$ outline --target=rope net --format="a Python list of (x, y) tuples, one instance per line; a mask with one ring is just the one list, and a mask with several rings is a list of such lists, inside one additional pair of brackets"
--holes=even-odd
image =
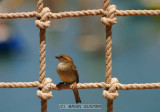
[(112, 55), (111, 57), (112, 51), (111, 53), (112, 47), (112, 25), (117, 23), (117, 19), (116, 16), (160, 16), (160, 10), (117, 10), (115, 5), (110, 5), (110, 0), (104, 0), (104, 5), (103, 9), (90, 10), (74, 11), (66, 12), (52, 13), (48, 7), (44, 7), (43, 4), (43, 0), (38, 0), (37, 5), (37, 11), (28, 12), (14, 13), (0, 13), (0, 19), (5, 19), (26, 18), (30, 18), (37, 17), (36, 21), (35, 19), (35, 24), (40, 30), (39, 37), (40, 35), (40, 64), (39, 77), (39, 81), (31, 82), (15, 82), (9, 83), (1, 82), (0, 84), (0, 88), (29, 88), (38, 87), (37, 94), (37, 95), (41, 100), (41, 112), (47, 112), (47, 100), (51, 98), (52, 97), (52, 93), (51, 89), (55, 90), (72, 89), (71, 85), (64, 85), (60, 88), (59, 88), (54, 84), (50, 78), (46, 78), (45, 75), (45, 68), (46, 66), (45, 61), (46, 43), (45, 38), (46, 28), (50, 27), (50, 23), (51, 23), (49, 19), (59, 19), (69, 17), (94, 16), (102, 15), (101, 21), (106, 27), (106, 69), (105, 82), (95, 83), (81, 83), (77, 84), (77, 89), (89, 89), (100, 88), (104, 88), (103, 95), (107, 100), (107, 112), (113, 112), (113, 101), (117, 96), (118, 98), (118, 90), (122, 90), (141, 89), (159, 89), (160, 87), (160, 83), (156, 83), (134, 84), (124, 84), (118, 83), (118, 79), (116, 78), (111, 78), (112, 64)]

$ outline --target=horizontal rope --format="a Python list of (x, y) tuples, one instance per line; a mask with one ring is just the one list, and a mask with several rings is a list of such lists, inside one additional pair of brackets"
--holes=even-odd
[[(105, 82), (100, 82), (102, 83), (78, 83), (77, 86), (78, 89), (88, 89), (101, 88), (109, 88), (110, 86), (110, 84), (106, 84)], [(66, 84), (62, 85), (62, 87), (60, 88), (59, 89), (68, 89), (72, 89), (72, 86), (68, 84), (69, 85), (64, 85)], [(56, 90), (59, 88), (57, 88), (55, 84), (51, 84), (51, 88), (55, 90)]]
[(0, 13), (0, 19), (10, 19), (23, 18), (30, 18), (37, 17), (37, 14), (39, 14), (35, 11), (31, 12), (24, 12), (10, 13)]
[[(104, 13), (103, 9), (99, 9), (95, 10), (87, 10), (77, 11), (63, 12), (55, 13), (51, 13), (50, 18), (55, 19), (57, 19), (69, 17), (75, 17), (88, 16), (92, 16), (103, 15)], [(116, 16), (160, 16), (160, 10), (116, 10), (115, 15)]]
[[(93, 10), (89, 10), (75, 11), (64, 12), (54, 13), (50, 13), (49, 17), (52, 19), (57, 19), (69, 17), (74, 17), (89, 16), (93, 16), (102, 15), (107, 12), (102, 11), (104, 10), (102, 9), (97, 9)], [(160, 16), (160, 10), (116, 10), (115, 15), (118, 16)], [(23, 18), (27, 18), (40, 17), (40, 15), (35, 11), (30, 12), (10, 13), (0, 13), (0, 19), (8, 19)]]
[(34, 81), (36, 82), (13, 82), (9, 83), (1, 82), (0, 84), (0, 88), (26, 88), (39, 87), (40, 85), (38, 81)]
[[(160, 83), (152, 83), (136, 84), (123, 84), (117, 83), (116, 86), (117, 89), (122, 90), (140, 89), (159, 89), (160, 87)], [(43, 87), (43, 84), (41, 84), (37, 81), (33, 82), (13, 82), (9, 83), (1, 82), (0, 84), (0, 88), (28, 88), (39, 87)], [(103, 88), (109, 88), (110, 86), (110, 84), (106, 84), (105, 82), (101, 82), (99, 83), (78, 83), (77, 86), (78, 89), (88, 89)], [(56, 85), (57, 84), (51, 83), (51, 89), (55, 90), (66, 89), (72, 89), (72, 86), (68, 84), (69, 85), (62, 85), (62, 87), (61, 88), (57, 88)]]
[(117, 10), (116, 12), (116, 16), (160, 16), (160, 10)]
[(122, 90), (126, 90), (139, 89), (159, 89), (160, 87), (160, 83), (152, 83), (138, 84), (121, 84), (119, 83), (116, 85), (117, 89)]
[(57, 19), (69, 17), (74, 17), (89, 16), (93, 16), (102, 15), (104, 11), (102, 10), (104, 9), (98, 9), (96, 10), (89, 10), (75, 11), (63, 12), (55, 13), (51, 13), (50, 18), (55, 19)]

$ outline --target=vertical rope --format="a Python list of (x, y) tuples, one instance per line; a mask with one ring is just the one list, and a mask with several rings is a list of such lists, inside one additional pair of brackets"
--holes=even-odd
[[(46, 30), (44, 29), (40, 29), (40, 68), (39, 77), (39, 81), (40, 83), (44, 83), (45, 77), (45, 69), (46, 65), (45, 60), (45, 55), (46, 47), (45, 34)], [(47, 112), (47, 100), (45, 100), (41, 99), (41, 112)]]
[(111, 28), (112, 30), (112, 26), (106, 26), (106, 70), (105, 81), (106, 83), (110, 83), (111, 82), (111, 78), (112, 64), (112, 56), (111, 58), (112, 54), (111, 52), (112, 48), (112, 36), (111, 38), (112, 33)]
[(108, 100), (107, 105), (107, 112), (113, 112), (113, 100)]
[[(106, 31), (105, 29), (106, 33), (106, 69), (105, 82), (109, 84), (110, 82), (111, 84), (111, 79), (112, 65), (112, 50), (111, 52), (112, 48), (112, 33), (111, 28), (112, 30), (112, 25), (106, 25)], [(113, 112), (113, 100), (108, 100), (107, 103), (107, 112)], [(104, 11), (108, 11), (109, 12), (108, 10), (110, 4), (110, 0), (104, 0)], [(108, 18), (110, 18), (110, 13), (108, 13), (106, 16)]]
[[(105, 31), (106, 29), (106, 70), (105, 81), (106, 83), (110, 83), (111, 82), (111, 78), (112, 66), (112, 25), (108, 26), (110, 25), (107, 25)], [(113, 112), (113, 100), (108, 100), (107, 103), (107, 112)], [(105, 6), (104, 7), (106, 11), (108, 6), (109, 6), (110, 0), (105, 0), (105, 5), (104, 3)], [(106, 16), (109, 17), (109, 16), (110, 15)]]
[(46, 69), (45, 56), (46, 47), (45, 34), (46, 30), (44, 29), (40, 29), (40, 65), (39, 78), (39, 82), (42, 83), (43, 83), (43, 81), (45, 78), (45, 67)]
[[(112, 54), (111, 52), (112, 48), (112, 30), (111, 32), (112, 26), (106, 26), (106, 70), (105, 81), (106, 83), (110, 83), (111, 82), (111, 78), (112, 64), (112, 56), (111, 58)], [(113, 112), (113, 100), (108, 100), (107, 105), (107, 112)]]
[[(43, 82), (45, 79), (45, 66), (46, 68), (45, 59), (45, 55), (46, 47), (45, 34), (46, 30), (45, 29), (41, 29), (40, 27), (40, 64), (39, 79), (40, 84), (41, 83), (45, 83)], [(41, 99), (41, 112), (47, 112), (47, 100), (45, 100)], [(37, 12), (41, 13), (40, 12), (42, 11), (43, 7), (43, 0), (38, 0), (37, 5)]]
[[(112, 30), (112, 25), (106, 25), (106, 72), (105, 79), (106, 83), (110, 83), (111, 81), (111, 77), (112, 65), (111, 67), (112, 61), (111, 55), (112, 43), (112, 39), (111, 34), (112, 36), (111, 28)], [(104, 11), (107, 11), (110, 3), (110, 0), (104, 0)], [(109, 14), (105, 16), (107, 16), (107, 18), (109, 18)]]
[(41, 13), (40, 12), (42, 11), (43, 7), (43, 0), (38, 0), (37, 5), (37, 12)]

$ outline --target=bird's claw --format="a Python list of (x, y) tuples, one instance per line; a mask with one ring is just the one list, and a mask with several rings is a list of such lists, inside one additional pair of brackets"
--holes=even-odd
[(71, 85), (72, 89), (77, 89), (77, 83), (75, 82)]

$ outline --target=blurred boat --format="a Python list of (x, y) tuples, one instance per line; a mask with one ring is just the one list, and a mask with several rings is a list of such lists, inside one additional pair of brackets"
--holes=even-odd
[(80, 37), (78, 40), (78, 46), (79, 50), (86, 52), (93, 52), (98, 53), (103, 52), (105, 47), (104, 48), (105, 44), (103, 40), (103, 38), (100, 38), (94, 35), (85, 35), (87, 36)]
[(21, 52), (23, 47), (22, 46), (20, 39), (21, 36), (17, 33), (13, 33), (12, 35), (10, 26), (5, 23), (7, 22), (0, 21), (0, 53), (1, 55), (11, 52)]
[(160, 8), (160, 0), (141, 0), (142, 3), (145, 7), (150, 8)]

